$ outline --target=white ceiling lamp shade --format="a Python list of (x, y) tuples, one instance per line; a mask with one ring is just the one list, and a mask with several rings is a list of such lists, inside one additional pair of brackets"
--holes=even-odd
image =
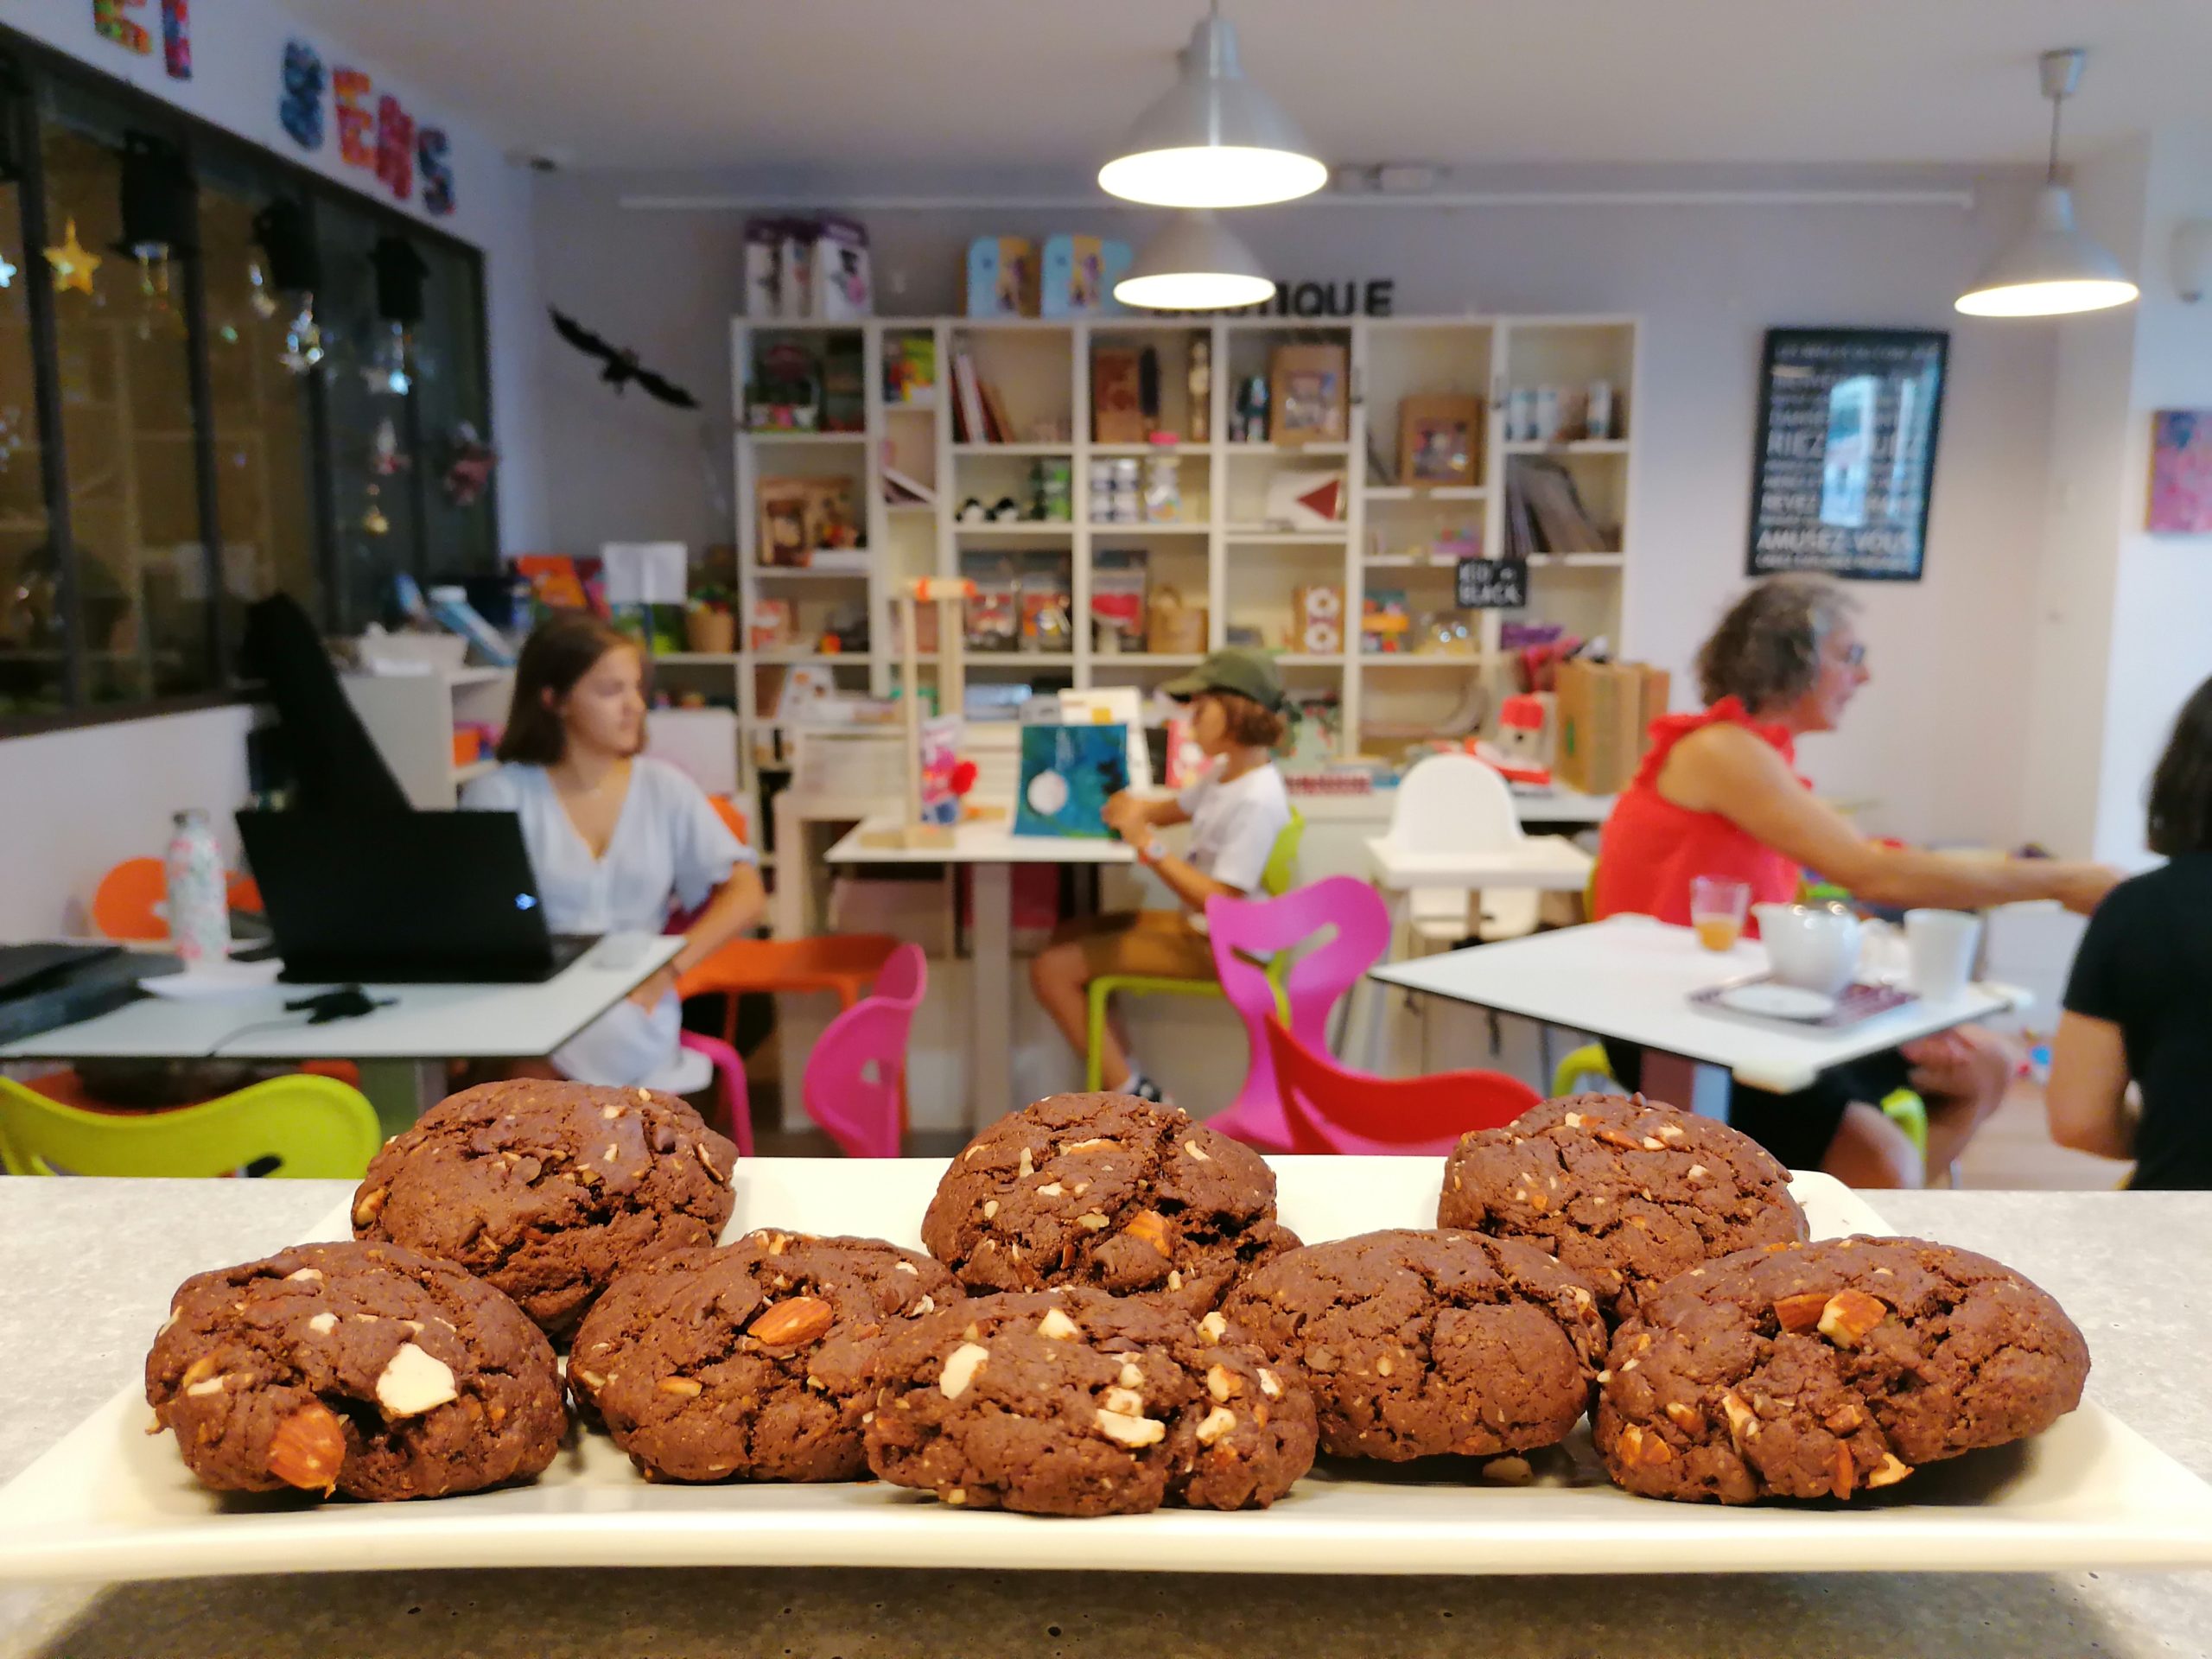
[(1160, 310), (1198, 310), (1232, 308), (1258, 304), (1272, 297), (1276, 287), (1249, 248), (1207, 211), (1180, 213), (1142, 249), (1115, 286), (1113, 297), (1125, 306)]
[(1956, 310), (1967, 315), (1999, 317), (2049, 316), (2103, 309), (2134, 302), (2139, 292), (2113, 254), (2078, 228), (2070, 189), (2057, 181), (2060, 107), (2078, 86), (2086, 54), (2077, 49), (2045, 53), (2039, 62), (2042, 88), (2052, 106), (2047, 181), (2039, 192), (2027, 234), (1986, 267), (1972, 288), (1955, 301)]
[(1242, 74), (1234, 27), (1220, 16), (1217, 0), (1199, 23), (1182, 54), (1177, 81), (1132, 127), (1116, 157), (1101, 168), (1097, 181), (1110, 195), (1154, 206), (1200, 208), (1249, 207), (1290, 200), (1313, 194), (1327, 183), (1328, 173), (1286, 112)]

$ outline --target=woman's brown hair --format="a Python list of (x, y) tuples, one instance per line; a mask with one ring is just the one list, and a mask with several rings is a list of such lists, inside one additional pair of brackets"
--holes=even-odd
[(2180, 710), (2167, 746), (2152, 776), (2147, 805), (2146, 843), (2152, 852), (2171, 858), (2190, 853), (2212, 851), (2212, 678), (2196, 689)]
[(1821, 639), (1856, 612), (1855, 602), (1832, 583), (1815, 578), (1784, 575), (1764, 581), (1746, 590), (1732, 605), (1700, 650), (1695, 664), (1702, 699), (1708, 706), (1732, 695), (1755, 716), (1772, 715), (1805, 694), (1818, 680)]
[(1240, 694), (1214, 688), (1198, 695), (1214, 698), (1223, 708), (1227, 738), (1237, 746), (1255, 746), (1272, 750), (1281, 746), (1288, 728), (1284, 716)]
[(556, 765), (565, 754), (566, 734), (556, 706), (601, 658), (614, 649), (638, 650), (637, 642), (587, 612), (568, 611), (549, 617), (532, 631), (519, 653), (508, 721), (497, 746), (496, 757), (501, 762)]

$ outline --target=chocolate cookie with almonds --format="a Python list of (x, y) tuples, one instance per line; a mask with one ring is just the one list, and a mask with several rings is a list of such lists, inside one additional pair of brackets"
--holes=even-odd
[(1753, 1246), (1803, 1241), (1809, 1234), (1804, 1214), (1789, 1192), (1789, 1172), (1755, 1141), (1719, 1122), (1635, 1096), (1588, 1095), (1544, 1101), (1504, 1127), (1465, 1135), (1446, 1162), (1437, 1224), (1537, 1243), (1589, 1281), (1609, 1319), (1617, 1322), (1633, 1314), (1640, 1293), (1703, 1261)]
[(1121, 1299), (1091, 1288), (1064, 1287), (1044, 1293), (981, 1296), (905, 1326), (885, 1342), (877, 1402), (865, 1433), (869, 1466), (887, 1482), (930, 1491), (949, 1505), (1067, 1516), (1145, 1513), (1168, 1501), (1217, 1510), (1268, 1507), (1310, 1468), (1316, 1448), (1314, 1407), (1294, 1367), (1271, 1363), (1217, 1311), (1194, 1319), (1159, 1298)]
[(876, 1360), (884, 1344), (903, 1325), (962, 1300), (958, 1285), (940, 1262), (879, 1240), (758, 1230), (719, 1249), (686, 1249), (661, 1255), (619, 1277), (580, 1325), (569, 1359), (569, 1382), (647, 1478), (700, 1483), (729, 1478), (832, 1482), (865, 1476), (861, 1420), (874, 1404)]
[(1118, 1294), (1156, 1293), (1195, 1314), (1211, 1309), (1252, 1268), (1299, 1243), (1276, 1219), (1274, 1174), (1255, 1152), (1198, 1123), (1180, 1109), (1116, 1094), (1065, 1094), (1042, 1100), (988, 1127), (950, 1164), (930, 1205), (921, 1229), (925, 1245), (974, 1292), (1036, 1290), (1063, 1284), (1091, 1286)]
[(554, 1459), (568, 1423), (553, 1352), (544, 1336), (506, 1297), (452, 1265), (391, 1244), (342, 1243), (298, 1246), (263, 1260), (194, 1276), (181, 1287), (145, 1363), (146, 1394), (159, 1427), (175, 1432), (183, 1460), (199, 1481), (216, 1490), (260, 1492), (294, 1489), (383, 1501), (467, 1492), (540, 1473)]
[(1318, 1408), (1322, 1449), (1333, 1455), (1401, 1460), (1448, 1452), (1487, 1456), (1553, 1445), (1566, 1436), (1587, 1409), (1607, 1336), (1591, 1288), (1533, 1243), (1448, 1230), (1391, 1230), (1308, 1246), (1278, 1257), (1245, 1279), (1222, 1310), (1275, 1361), (1304, 1370)]
[(711, 1245), (734, 1206), (728, 1184), (737, 1150), (678, 1097), (639, 1088), (607, 1088), (562, 1081), (513, 1080), (481, 1085), (449, 1096), (375, 1154), (356, 1193), (352, 1215), (356, 1237), (393, 1242), (453, 1262), (506, 1293), (557, 1342), (566, 1338), (614, 1275), (659, 1249)]
[(1923, 1465), (2038, 1433), (2078, 1405), (2090, 1364), (2083, 1337), (2051, 1296), (2002, 1264), (1974, 1253), (1918, 1239), (1865, 1236), (1742, 1251), (1696, 1268), (1643, 1295), (1640, 1314), (1618, 1329), (1607, 1360), (1593, 1439), (1613, 1481), (1643, 1497), (1744, 1503), (1766, 1497), (1847, 1498), (1898, 1484)]

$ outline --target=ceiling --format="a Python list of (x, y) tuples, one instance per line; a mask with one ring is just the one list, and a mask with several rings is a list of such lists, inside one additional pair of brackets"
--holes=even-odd
[[(2033, 61), (2044, 48), (2083, 44), (2092, 54), (2082, 92), (2068, 107), (2068, 150), (2081, 156), (2126, 132), (2205, 119), (2205, 67), (2212, 62), (2212, 4), (2206, 0), (1226, 0), (1250, 73), (1292, 111), (1332, 162), (1993, 163), (2040, 160), (2045, 133)], [(569, 166), (641, 168), (1091, 168), (1167, 79), (1201, 0), (518, 0), (433, 8), (359, 0), (289, 0), (289, 8), (511, 149), (557, 153)]]

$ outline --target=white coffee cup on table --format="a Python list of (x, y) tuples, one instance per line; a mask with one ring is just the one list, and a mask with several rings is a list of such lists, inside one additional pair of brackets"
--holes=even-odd
[(1935, 1002), (1948, 1001), (1961, 995), (1971, 980), (1980, 939), (1982, 919), (1973, 913), (1948, 910), (1917, 908), (1906, 911), (1905, 920), (1911, 989), (1923, 1000)]

